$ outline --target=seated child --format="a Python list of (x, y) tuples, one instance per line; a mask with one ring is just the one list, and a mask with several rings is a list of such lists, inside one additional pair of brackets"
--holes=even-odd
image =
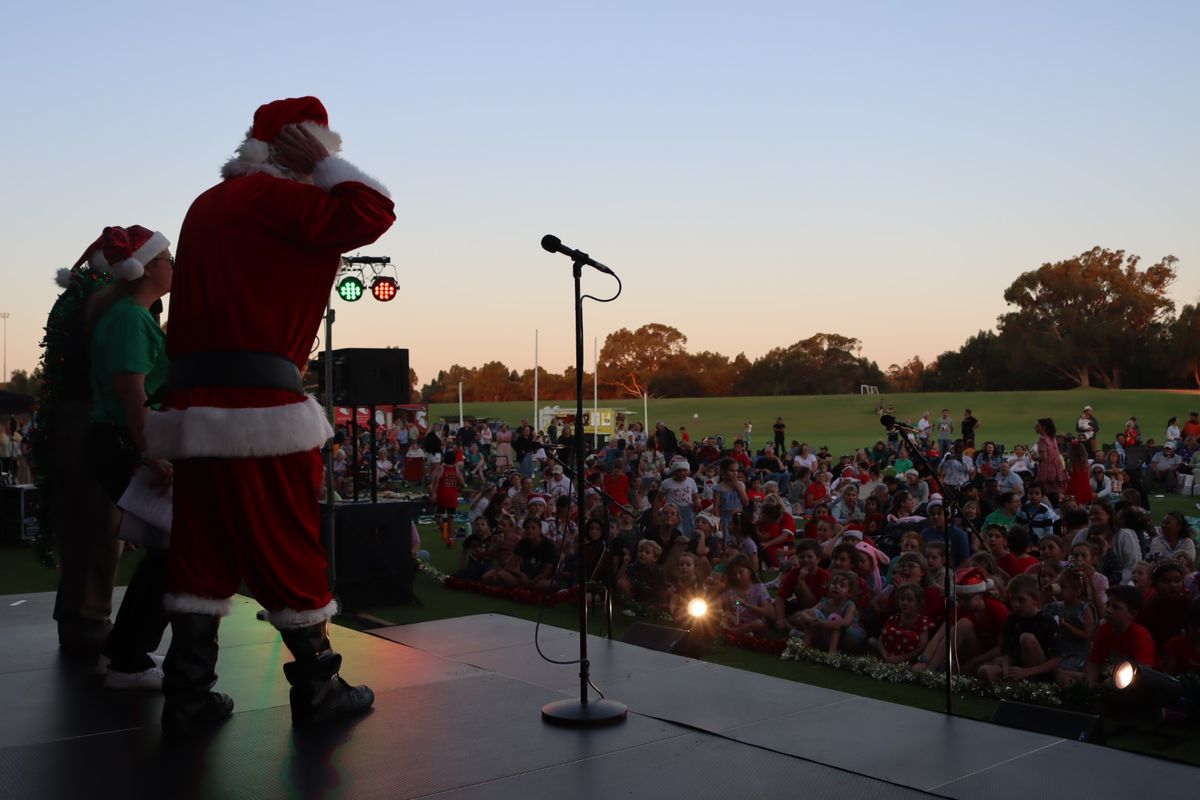
[(698, 574), (698, 558), (691, 553), (683, 553), (676, 563), (676, 576), (667, 586), (669, 611), (675, 623), (690, 623), (691, 619), (688, 609), (688, 604), (693, 599), (706, 597), (705, 581)]
[(826, 596), (831, 574), (819, 566), (820, 546), (815, 540), (803, 539), (796, 543), (796, 566), (781, 577), (775, 600), (775, 625), (781, 630), (801, 627), (800, 614), (813, 606)]
[(865, 632), (858, 622), (856, 607), (852, 598), (859, 593), (859, 579), (855, 573), (845, 570), (836, 570), (831, 575), (827, 596), (815, 606), (801, 613), (800, 620), (803, 624), (806, 645), (810, 647), (828, 646), (828, 652), (835, 653), (841, 648), (854, 649), (862, 646), (865, 641)]
[(1091, 587), (1090, 595), (1096, 611), (1098, 620), (1105, 616), (1108, 595), (1109, 581), (1105, 576), (1096, 571), (1095, 566), (1098, 549), (1091, 541), (1082, 541), (1072, 545), (1070, 552), (1070, 560), (1078, 564), (1085, 574)]
[(1025, 574), (1039, 574), (1038, 565), (1045, 563), (1051, 563), (1060, 566), (1065, 559), (1063, 548), (1062, 539), (1056, 535), (1047, 535), (1037, 541), (1038, 562), (1025, 570)]
[(1174, 560), (1163, 560), (1154, 567), (1152, 578), (1156, 595), (1144, 605), (1137, 617), (1137, 622), (1148, 630), (1155, 643), (1156, 647), (1161, 649), (1169, 640), (1183, 633), (1186, 623), (1189, 599), (1184, 589), (1185, 571), (1183, 565)]
[(727, 613), (722, 624), (728, 632), (738, 635), (765, 632), (770, 624), (774, 622), (774, 606), (765, 585), (759, 581), (757, 574), (753, 569), (749, 557), (739, 554), (729, 561), (726, 571), (728, 584), (725, 600)]
[[(918, 671), (940, 669), (945, 663), (946, 635), (954, 635), (964, 674), (973, 674), (978, 668), (999, 656), (1001, 635), (1010, 611), (992, 594), (995, 585), (982, 569), (973, 565), (960, 568), (955, 574), (956, 618), (951, 625), (944, 623), (932, 637), (927, 647), (913, 668)], [(948, 627), (954, 632), (947, 634)]]
[(1156, 592), (1153, 586), (1152, 574), (1153, 570), (1153, 566), (1145, 561), (1137, 561), (1131, 571), (1131, 585), (1136, 586), (1143, 594), (1143, 606), (1147, 603), (1155, 596)]
[(636, 602), (652, 608), (665, 608), (667, 603), (666, 583), (664, 573), (657, 563), (663, 549), (658, 543), (648, 539), (638, 542), (636, 560), (631, 562), (627, 554), (617, 576), (617, 589), (619, 596), (629, 601)]
[(944, 542), (932, 541), (925, 544), (924, 554), (928, 567), (929, 576), (933, 584), (940, 589), (944, 587), (946, 575), (946, 550)]
[(1003, 557), (999, 557), (997, 561), (997, 567), (1010, 577), (1021, 575), (1031, 568), (1037, 565), (1038, 559), (1027, 554), (1031, 544), (1031, 539), (1029, 529), (1020, 525), (1014, 525), (1008, 531), (1006, 536), (1007, 552)]
[(1053, 678), (1060, 661), (1058, 650), (1059, 626), (1056, 619), (1041, 610), (1041, 592), (1036, 578), (1019, 573), (1008, 585), (1012, 613), (1006, 619), (1001, 641), (1000, 655), (978, 669), (977, 675), (986, 683), (1008, 682), (1033, 679), (1048, 680)]
[(1149, 632), (1135, 621), (1137, 614), (1141, 609), (1142, 593), (1132, 586), (1116, 586), (1109, 589), (1104, 623), (1099, 626), (1094, 637), (1085, 670), (1085, 679), (1088, 685), (1097, 686), (1110, 675), (1115, 667), (1124, 660), (1153, 667), (1158, 666), (1154, 642)]
[(491, 524), (487, 516), (479, 516), (472, 525), (472, 532), (463, 542), (460, 558), (460, 568), (457, 576), (466, 580), (481, 581), (483, 577), (491, 568), (492, 538)]
[(904, 583), (894, 588), (894, 596), (898, 611), (887, 619), (876, 645), (884, 661), (890, 664), (913, 662), (918, 658), (927, 645), (931, 629), (936, 627), (934, 622), (922, 613), (925, 601), (919, 585), (914, 583)]
[(1186, 632), (1169, 640), (1163, 650), (1163, 670), (1169, 674), (1200, 673), (1200, 598), (1195, 598), (1189, 603), (1186, 620)]
[(1060, 662), (1055, 677), (1057, 685), (1064, 686), (1083, 680), (1092, 639), (1096, 629), (1097, 615), (1091, 599), (1091, 586), (1086, 572), (1078, 562), (1069, 562), (1051, 586), (1057, 598), (1045, 606), (1045, 613), (1057, 619), (1059, 626), (1059, 646)]

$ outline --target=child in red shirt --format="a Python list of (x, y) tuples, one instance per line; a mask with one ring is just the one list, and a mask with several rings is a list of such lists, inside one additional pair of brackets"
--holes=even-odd
[[(1010, 611), (990, 594), (994, 585), (983, 570), (975, 566), (965, 566), (955, 573), (955, 591), (958, 602), (954, 624), (954, 635), (964, 674), (972, 674), (981, 666), (1000, 655), (1000, 638)], [(943, 665), (945, 657), (945, 639), (948, 624), (942, 624), (914, 666), (914, 670), (937, 670)]]
[(1108, 602), (1105, 613), (1105, 623), (1098, 628), (1094, 639), (1085, 672), (1085, 681), (1092, 686), (1099, 685), (1120, 662), (1129, 661), (1153, 667), (1158, 666), (1153, 639), (1147, 629), (1133, 621), (1141, 608), (1142, 594), (1133, 586), (1117, 586), (1109, 589)]
[(1031, 544), (1031, 536), (1028, 528), (1021, 525), (1014, 525), (1007, 531), (1006, 540), (1008, 552), (1001, 556), (997, 556), (997, 567), (1010, 577), (1014, 577), (1023, 574), (1030, 568), (1038, 564), (1038, 559), (1027, 554)]
[(776, 627), (782, 630), (802, 627), (801, 613), (814, 606), (827, 595), (830, 578), (830, 573), (819, 566), (821, 551), (818, 543), (810, 539), (797, 541), (795, 554), (796, 566), (782, 576), (775, 599), (776, 613)]

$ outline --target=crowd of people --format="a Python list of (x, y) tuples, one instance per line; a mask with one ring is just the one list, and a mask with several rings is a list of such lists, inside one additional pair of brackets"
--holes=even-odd
[[(1008, 448), (977, 438), (981, 425), (968, 409), (956, 432), (947, 412), (927, 425), (901, 425), (873, 445), (839, 456), (794, 440), (784, 451), (777, 440), (752, 452), (740, 438), (727, 448), (710, 436), (694, 441), (660, 423), (647, 432), (636, 423), (587, 453), (581, 513), (573, 502), (571, 430), (538, 432), (524, 422), (512, 431), (476, 423), (407, 436), (406, 450), (435, 465), (430, 492), (445, 520), (464, 502), (470, 531), (461, 544), (459, 577), (499, 586), (549, 592), (587, 579), (589, 596), (598, 603), (610, 591), (631, 614), (649, 611), (688, 625), (688, 601), (704, 597), (712, 609), (700, 632), (801, 639), (806, 645), (834, 651), (867, 653), (916, 670), (941, 669), (947, 636), (953, 637), (962, 671), (988, 681), (1102, 682), (1119, 661), (1130, 660), (1176, 672), (1200, 671), (1200, 578), (1195, 561), (1200, 533), (1183, 513), (1171, 511), (1154, 526), (1149, 510), (1152, 487), (1170, 487), (1200, 464), (1200, 417), (1196, 414), (1141, 465), (1126, 457), (1144, 442), (1134, 419), (1108, 449), (1099, 445), (1091, 407), (1084, 408), (1073, 434), (1061, 435), (1048, 417), (1035, 422), (1035, 443)], [(398, 442), (381, 447), (379, 462), (403, 461)], [(955, 618), (946, 623), (946, 586), (956, 598)]]

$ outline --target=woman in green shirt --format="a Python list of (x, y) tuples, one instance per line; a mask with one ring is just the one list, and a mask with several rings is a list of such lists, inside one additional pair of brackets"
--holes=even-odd
[[(140, 226), (126, 228), (108, 227), (90, 250), (88, 261), (92, 269), (112, 274), (116, 279), (90, 299), (86, 320), (90, 336), (92, 408), (85, 444), (86, 465), (115, 505), (138, 469), (149, 469), (163, 493), (169, 490), (172, 474), (170, 463), (143, 458), (148, 401), (165, 383), (168, 365), (163, 331), (149, 309), (170, 291), (173, 262), (165, 236)], [(165, 540), (154, 546), (147, 540), (144, 557), (132, 577), (113, 628), (102, 651), (102, 666), (106, 666), (105, 685), (111, 688), (161, 689), (161, 660), (147, 654), (157, 648), (168, 620), (162, 603), (167, 580)]]

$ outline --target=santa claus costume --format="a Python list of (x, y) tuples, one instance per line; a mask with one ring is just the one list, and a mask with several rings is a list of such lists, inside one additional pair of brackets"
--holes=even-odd
[(337, 610), (326, 579), (326, 555), (319, 539), (320, 447), (333, 433), (321, 406), (299, 384), (343, 254), (376, 241), (395, 221), (392, 202), (382, 185), (335, 155), (312, 157), (311, 174), (295, 166), (294, 136), (317, 141), (331, 155), (340, 150), (340, 138), (329, 130), (325, 107), (314, 97), (280, 100), (260, 107), (245, 141), (222, 171), (224, 180), (195, 199), (182, 225), (174, 276), (167, 342), (171, 370), (162, 409), (146, 427), (152, 455), (175, 463), (174, 514), (166, 606), (172, 614), (173, 639), (164, 668), (164, 732), (183, 734), (226, 718), (232, 711), (232, 700), (214, 692), (217, 626), (243, 579), (296, 659), (283, 667), (290, 684), (293, 722), (319, 721), (367, 709), (374, 699), (368, 687), (349, 687), (338, 675), (341, 657), (330, 649), (326, 622)]

